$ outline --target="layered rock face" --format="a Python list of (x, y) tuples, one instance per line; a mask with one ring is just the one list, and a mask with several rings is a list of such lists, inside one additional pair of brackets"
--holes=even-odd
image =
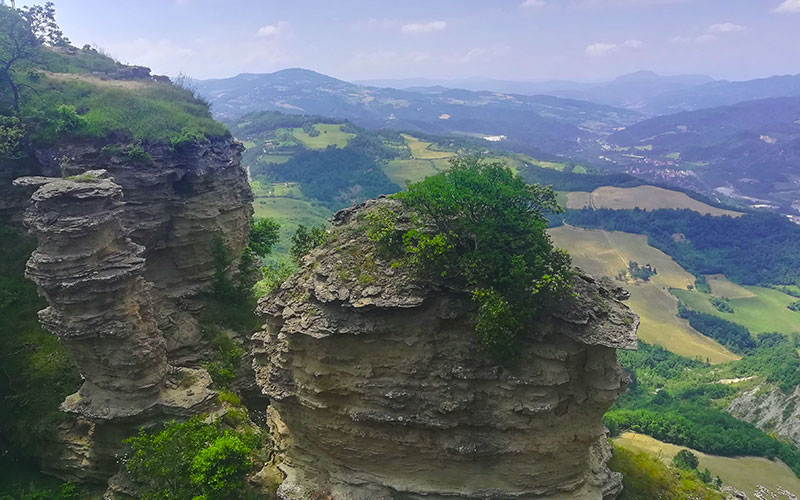
[[(130, 239), (143, 247), (144, 266), (142, 276), (155, 287), (151, 292), (158, 324), (165, 332), (169, 359), (178, 364), (192, 363), (202, 358), (202, 341), (192, 312), (199, 306), (191, 299), (208, 287), (214, 271), (210, 239), (216, 234), (222, 235), (231, 256), (239, 255), (248, 244), (249, 226), (252, 215), (252, 195), (245, 170), (240, 165), (241, 145), (232, 139), (216, 139), (187, 146), (177, 151), (165, 145), (145, 145), (138, 157), (130, 154), (131, 146), (123, 142), (95, 142), (63, 143), (57, 149), (36, 151), (37, 164), (32, 173), (61, 178), (61, 166), (66, 165), (66, 174), (73, 176), (102, 167), (122, 190), (126, 207), (119, 213), (122, 224), (130, 233)], [(12, 217), (14, 210), (21, 212), (25, 205), (19, 201), (24, 190), (16, 189), (13, 203), (9, 202), (8, 217)], [(0, 177), (0, 194), (8, 190)]]
[(800, 446), (800, 387), (795, 387), (793, 391), (787, 394), (782, 392), (779, 388), (759, 386), (734, 399), (727, 409), (730, 414), (741, 420), (751, 423), (765, 432), (773, 432), (781, 439), (791, 442), (796, 446)]
[(143, 425), (151, 425), (168, 415), (190, 416), (209, 408), (216, 394), (207, 388), (211, 382), (204, 370), (172, 369), (168, 365), (164, 338), (157, 325), (150, 292), (153, 286), (142, 277), (145, 269), (144, 248), (129, 239), (130, 230), (124, 226), (125, 212), (121, 187), (106, 177), (107, 172), (89, 171), (75, 180), (42, 177), (18, 179), (15, 184), (33, 191), (31, 207), (25, 213), (25, 223), (40, 243), (28, 262), (26, 275), (37, 284), (50, 306), (38, 313), (43, 327), (58, 336), (67, 347), (84, 380), (79, 392), (68, 397), (60, 408), (76, 417), (77, 421), (60, 436), (71, 446), (60, 466), (68, 475), (81, 478), (107, 478), (118, 468), (113, 456), (124, 448), (121, 439)]
[(286, 475), (278, 494), (283, 499), (321, 498), (370, 500), (393, 499), (613, 499), (621, 489), (621, 477), (606, 467), (610, 454), (601, 417), (626, 387), (626, 379), (616, 359), (615, 348), (635, 349), (638, 318), (619, 300), (627, 297), (622, 290), (579, 273), (574, 283), (578, 298), (552, 307), (522, 340), (516, 364), (506, 368), (496, 365), (478, 343), (474, 328), (474, 305), (469, 293), (444, 284), (423, 284), (403, 269), (379, 259), (359, 224), (359, 213), (392, 201), (379, 200), (336, 215), (332, 241), (307, 257), (302, 270), (275, 293), (261, 300), (259, 310), (266, 320), (265, 331), (254, 335), (254, 366), (259, 384), (271, 400), (269, 421), (277, 452), (273, 466)]

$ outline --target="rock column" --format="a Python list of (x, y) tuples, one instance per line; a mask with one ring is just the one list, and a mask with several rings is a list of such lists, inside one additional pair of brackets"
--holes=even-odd
[(40, 178), (41, 184), (32, 196), (33, 204), (26, 214), (25, 222), (40, 243), (28, 262), (26, 275), (38, 285), (50, 306), (39, 313), (43, 327), (59, 337), (68, 347), (85, 381), (78, 393), (68, 398), (61, 409), (94, 419), (106, 419), (137, 414), (157, 401), (167, 373), (165, 342), (156, 325), (148, 291), (150, 286), (141, 276), (145, 263), (141, 255), (145, 248), (132, 242), (121, 224), (123, 208), (121, 187), (108, 179), (96, 179), (94, 174), (86, 174), (79, 180)]

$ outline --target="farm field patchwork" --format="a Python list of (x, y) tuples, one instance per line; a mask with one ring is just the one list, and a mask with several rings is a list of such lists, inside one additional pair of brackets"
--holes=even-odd
[[(760, 484), (775, 493), (782, 489), (794, 492), (800, 492), (800, 481), (790, 468), (778, 460), (774, 461), (759, 457), (725, 457), (707, 454), (684, 447), (662, 442), (648, 436), (631, 432), (625, 432), (613, 440), (616, 445), (630, 450), (643, 452), (656, 456), (666, 463), (670, 463), (673, 457), (682, 449), (687, 449), (696, 455), (699, 460), (699, 470), (708, 469), (712, 474), (720, 477), (725, 485), (732, 486), (747, 493), (752, 498), (763, 498), (754, 496)], [(775, 496), (762, 497), (765, 498), (774, 498), (779, 500), (787, 497)]]
[(694, 277), (662, 252), (648, 245), (646, 236), (620, 232), (580, 229), (568, 225), (548, 230), (555, 245), (569, 251), (574, 264), (595, 275), (616, 276), (632, 260), (642, 264), (649, 264), (657, 269), (657, 274), (651, 277), (650, 281), (624, 284), (632, 292), (628, 304), (641, 318), (639, 337), (646, 342), (660, 345), (677, 354), (714, 363), (730, 361), (740, 358), (713, 340), (700, 334), (690, 327), (687, 321), (677, 317), (677, 300), (668, 292), (670, 288), (685, 287), (694, 282)]

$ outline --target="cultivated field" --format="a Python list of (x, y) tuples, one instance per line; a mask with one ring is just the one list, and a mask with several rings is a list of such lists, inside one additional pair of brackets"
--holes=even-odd
[(735, 298), (747, 298), (756, 296), (753, 292), (742, 286), (732, 282), (726, 278), (724, 274), (718, 274), (714, 275), (706, 275), (707, 282), (712, 290), (712, 294), (718, 297)]
[(708, 214), (716, 216), (728, 215), (734, 217), (742, 216), (742, 213), (714, 207), (693, 199), (681, 192), (650, 186), (640, 186), (632, 188), (622, 188), (607, 186), (601, 186), (590, 193), (584, 192), (570, 193), (567, 208), (580, 209), (586, 206), (593, 208), (628, 209), (639, 208), (645, 210), (668, 209), (690, 209), (702, 214)]
[(449, 161), (446, 159), (427, 159), (423, 160), (417, 159), (405, 159), (401, 160), (392, 160), (384, 167), (384, 171), (391, 181), (399, 186), (404, 188), (407, 182), (413, 183), (421, 180), (429, 176), (438, 174), (449, 167)]
[(426, 159), (430, 160), (435, 159), (444, 159), (453, 157), (456, 153), (448, 151), (438, 151), (430, 149), (433, 144), (429, 142), (423, 141), (407, 134), (403, 134), (402, 136), (406, 141), (411, 151), (412, 157), (419, 160)]
[(341, 130), (342, 124), (315, 124), (314, 129), (321, 133), (318, 136), (312, 137), (305, 133), (302, 128), (296, 128), (292, 130), (292, 135), (309, 149), (325, 149), (331, 145), (341, 148), (345, 147), (351, 138), (355, 137), (355, 134), (348, 133)]
[(648, 282), (629, 283), (625, 285), (632, 293), (627, 305), (642, 317), (638, 336), (646, 342), (660, 345), (677, 354), (716, 363), (734, 360), (738, 357), (711, 339), (700, 334), (690, 327), (687, 321), (677, 317), (677, 300), (668, 292), (669, 288), (684, 288), (694, 282), (694, 276), (687, 272), (664, 253), (648, 245), (645, 236), (626, 233), (582, 229), (568, 226), (548, 230), (556, 246), (568, 250), (575, 264), (591, 274), (615, 277), (632, 260), (655, 267), (658, 273)]
[[(712, 474), (720, 477), (725, 485), (732, 486), (747, 493), (750, 498), (763, 498), (754, 496), (760, 484), (776, 494), (780, 488), (796, 493), (800, 491), (800, 481), (788, 466), (779, 461), (771, 461), (765, 458), (755, 457), (725, 457), (710, 455), (690, 449), (699, 459), (699, 470), (708, 469)], [(645, 435), (627, 432), (612, 440), (617, 445), (630, 450), (644, 452), (657, 456), (668, 464), (678, 451), (689, 448), (662, 442)], [(762, 497), (777, 500), (782, 500), (788, 498), (782, 495)]]
[[(734, 313), (724, 313), (717, 310), (710, 302), (711, 296), (697, 291), (682, 290), (676, 289), (671, 292), (694, 310), (715, 315), (719, 317), (742, 325), (755, 334), (769, 332), (793, 333), (800, 332), (800, 312), (791, 311), (787, 306), (798, 299), (773, 289), (754, 286), (734, 287), (743, 288), (751, 295), (734, 297), (726, 294), (736, 290), (728, 288), (718, 296), (730, 298), (730, 303), (734, 309)], [(718, 283), (717, 290), (721, 290)]]

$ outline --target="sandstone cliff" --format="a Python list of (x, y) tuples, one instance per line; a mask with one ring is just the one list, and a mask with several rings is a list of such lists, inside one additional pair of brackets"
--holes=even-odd
[(214, 272), (211, 240), (215, 233), (222, 236), (230, 255), (239, 255), (248, 242), (252, 196), (244, 169), (239, 164), (241, 146), (231, 138), (197, 142), (178, 149), (155, 144), (139, 146), (123, 142), (67, 141), (53, 150), (35, 150), (36, 162), (27, 172), (45, 174), (16, 180), (14, 203), (7, 203), (4, 223), (21, 218), (18, 212), (26, 208), (25, 222), (38, 241), (38, 248), (29, 262), (27, 274), (36, 283), (50, 306), (39, 315), (43, 326), (64, 341), (84, 379), (83, 387), (63, 403), (61, 408), (75, 418), (60, 426), (44, 463), (47, 471), (67, 479), (104, 481), (119, 469), (118, 455), (126, 449), (121, 441), (143, 426), (149, 427), (169, 418), (181, 418), (209, 410), (215, 400), (207, 371), (196, 367), (207, 356), (196, 316), (203, 306), (197, 295), (208, 289)]
[[(231, 138), (210, 140), (186, 146), (177, 151), (167, 145), (143, 144), (137, 156), (131, 153), (137, 147), (121, 138), (106, 141), (67, 141), (52, 149), (36, 149), (31, 153), (36, 158), (8, 175), (79, 176), (87, 171), (103, 168), (122, 190), (125, 206), (120, 216), (133, 241), (143, 247), (143, 278), (153, 284), (153, 301), (157, 323), (165, 331), (168, 356), (180, 365), (202, 358), (202, 341), (192, 312), (200, 307), (192, 299), (209, 285), (214, 271), (210, 244), (213, 234), (221, 234), (231, 255), (239, 255), (247, 244), (252, 213), (252, 195), (245, 170), (240, 166), (241, 145)], [(11, 179), (0, 176), (0, 193), (6, 204), (0, 203), (0, 222), (6, 223), (19, 218), (29, 202), (30, 190), (11, 187)]]
[(36, 283), (50, 306), (39, 313), (43, 327), (57, 336), (67, 347), (84, 380), (79, 392), (68, 397), (60, 408), (77, 419), (59, 435), (67, 449), (47, 462), (48, 471), (76, 479), (106, 479), (117, 471), (116, 456), (124, 450), (121, 440), (143, 426), (151, 426), (169, 416), (190, 416), (210, 409), (216, 394), (208, 389), (211, 380), (203, 369), (169, 368), (164, 338), (156, 323), (151, 294), (152, 285), (142, 277), (145, 268), (144, 247), (129, 240), (130, 230), (124, 226), (124, 206), (121, 186), (106, 178), (107, 172), (89, 171), (76, 180), (41, 177), (17, 179), (17, 186), (35, 190), (31, 198), (34, 202), (25, 214), (25, 222), (40, 243), (28, 262), (26, 275)]
[(610, 451), (600, 417), (626, 387), (626, 378), (617, 361), (615, 348), (635, 349), (638, 317), (619, 301), (627, 297), (623, 290), (578, 272), (575, 281), (576, 298), (552, 307), (523, 340), (516, 365), (506, 368), (496, 365), (478, 344), (473, 327), (474, 306), (469, 293), (444, 283), (434, 284), (417, 281), (408, 270), (379, 259), (361, 226), (359, 215), (391, 200), (378, 200), (337, 214), (329, 243), (308, 255), (300, 272), (260, 303), (259, 311), (266, 320), (265, 330), (254, 336), (254, 366), (260, 386), (271, 399), (268, 420), (277, 447), (273, 465), (286, 477), (279, 490), (280, 498), (387, 499), (614, 498), (621, 489), (621, 477), (607, 468)]

